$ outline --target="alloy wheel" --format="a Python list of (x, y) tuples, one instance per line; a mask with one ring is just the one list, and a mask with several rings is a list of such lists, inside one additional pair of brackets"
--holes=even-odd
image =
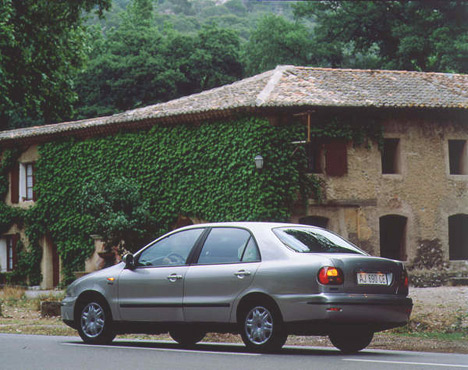
[(254, 344), (259, 345), (265, 344), (271, 337), (273, 333), (273, 317), (269, 310), (261, 306), (257, 306), (250, 310), (245, 320), (245, 332), (249, 341)]
[(105, 314), (103, 308), (99, 304), (95, 302), (90, 302), (83, 310), (81, 316), (81, 327), (84, 334), (90, 338), (94, 338), (99, 336), (102, 332), (104, 328), (105, 324)]

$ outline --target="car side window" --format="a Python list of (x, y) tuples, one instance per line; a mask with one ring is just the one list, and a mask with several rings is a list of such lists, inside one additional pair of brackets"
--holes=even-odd
[(207, 238), (204, 244), (198, 259), (198, 264), (238, 263), (243, 261), (247, 262), (251, 262), (259, 257), (256, 245), (251, 235), (247, 230), (235, 228), (213, 228)]
[(250, 237), (250, 238), (245, 249), (243, 253), (242, 260), (242, 262), (256, 262), (260, 261), (260, 257), (258, 249), (253, 237)]
[(186, 262), (189, 254), (195, 243), (205, 229), (199, 228), (201, 229), (191, 229), (172, 234), (165, 238), (160, 240), (143, 251), (138, 257), (137, 266), (157, 266), (184, 265)]

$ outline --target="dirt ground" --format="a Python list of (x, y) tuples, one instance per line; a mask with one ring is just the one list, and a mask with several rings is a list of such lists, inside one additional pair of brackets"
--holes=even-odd
[[(468, 353), (468, 287), (439, 287), (437, 288), (414, 288), (410, 289), (410, 295), (414, 302), (414, 306), (411, 321), (407, 327), (374, 334), (374, 339), (368, 348), (381, 349), (457, 353)], [(7, 299), (0, 294), (1, 304), (0, 333), (15, 333), (53, 335), (77, 335), (76, 331), (63, 324), (59, 317), (42, 317), (39, 311), (40, 303), (39, 299), (11, 298)], [(327, 337), (304, 337), (290, 336), (287, 345), (321, 346), (332, 346)], [(204, 341), (214, 341), (241, 342), (240, 337), (235, 335), (208, 334)], [(166, 335), (152, 336), (140, 335), (131, 335), (130, 338), (155, 339), (171, 339)]]

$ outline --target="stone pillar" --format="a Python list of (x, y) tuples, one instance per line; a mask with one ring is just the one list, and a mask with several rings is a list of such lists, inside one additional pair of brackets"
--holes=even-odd
[(99, 235), (90, 235), (94, 242), (95, 249), (93, 253), (85, 262), (85, 272), (89, 273), (95, 271), (102, 269), (104, 265), (104, 259), (99, 254), (105, 252), (105, 246), (101, 236)]

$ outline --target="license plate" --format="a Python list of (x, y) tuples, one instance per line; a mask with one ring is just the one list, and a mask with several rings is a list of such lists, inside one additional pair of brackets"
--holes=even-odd
[(383, 273), (366, 273), (362, 272), (357, 274), (357, 279), (358, 285), (388, 285), (387, 279), (387, 275)]

